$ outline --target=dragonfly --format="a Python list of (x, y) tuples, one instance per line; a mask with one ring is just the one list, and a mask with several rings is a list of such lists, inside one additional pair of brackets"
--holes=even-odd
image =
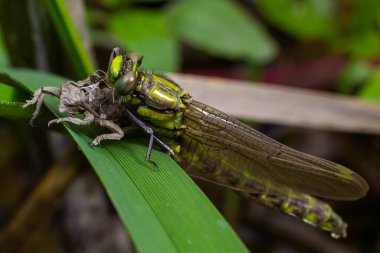
[(342, 165), (314, 156), (300, 152), (276, 141), (232, 117), (214, 108), (194, 99), (174, 81), (165, 75), (138, 71), (144, 57), (135, 52), (123, 53), (116, 47), (111, 54), (106, 80), (116, 95), (122, 97), (126, 109), (125, 115), (148, 133), (151, 137), (146, 160), (155, 163), (149, 159), (154, 141), (170, 153), (178, 164), (192, 176), (224, 186), (253, 199), (266, 206), (278, 209), (285, 213), (299, 218), (309, 224), (329, 232), (333, 238), (346, 237), (347, 224), (343, 220), (329, 205), (315, 197), (334, 200), (355, 200), (365, 196), (369, 188), (368, 184), (361, 176)]
[[(192, 176), (224, 186), (253, 199), (266, 206), (277, 209), (285, 213), (299, 218), (309, 224), (329, 232), (333, 238), (346, 237), (347, 224), (328, 204), (318, 198), (337, 200), (355, 200), (365, 196), (369, 188), (367, 182), (359, 175), (342, 165), (324, 159), (300, 152), (276, 141), (232, 117), (214, 108), (192, 98), (190, 94), (168, 76), (139, 70), (143, 57), (137, 52), (122, 53), (119, 48), (114, 48), (111, 54), (107, 71), (101, 79), (108, 85), (111, 92), (106, 88), (96, 88), (99, 93), (107, 97), (107, 103), (114, 109), (123, 110), (123, 117), (141, 128), (150, 136), (146, 160), (157, 167), (150, 157), (154, 142), (168, 152), (185, 171)], [(97, 145), (101, 140), (112, 139), (117, 140), (122, 138), (124, 134), (118, 126), (113, 111), (103, 115), (112, 115), (115, 119), (108, 120), (111, 130), (120, 129), (113, 134), (98, 137), (92, 144)], [(97, 119), (97, 105), (87, 106), (88, 113)], [(27, 106), (43, 99), (38, 92)], [(88, 99), (82, 98), (79, 104), (86, 104)]]

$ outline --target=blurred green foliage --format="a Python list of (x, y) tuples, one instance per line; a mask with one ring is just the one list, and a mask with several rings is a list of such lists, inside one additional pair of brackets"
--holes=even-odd
[(273, 59), (277, 52), (277, 48), (273, 39), (269, 36), (258, 22), (252, 18), (240, 7), (234, 2), (227, 0), (209, 0), (207, 1), (197, 0), (191, 1), (181, 1), (171, 7), (169, 11), (169, 20), (174, 32), (182, 39), (193, 46), (219, 56), (232, 59), (244, 59), (249, 62), (254, 63), (266, 63)]
[[(102, 9), (90, 10), (90, 18), (94, 27), (99, 26), (99, 17), (106, 18), (105, 27), (110, 34), (99, 33), (99, 29), (95, 28), (95, 43), (102, 45), (109, 43), (103, 39), (105, 35), (111, 38), (116, 37), (115, 44), (123, 46), (129, 51), (138, 51), (145, 55), (149, 55), (144, 61), (144, 67), (149, 70), (170, 71), (179, 71), (181, 61), (180, 57), (181, 51), (180, 42), (183, 42), (195, 48), (209, 53), (215, 56), (236, 60), (245, 60), (250, 63), (261, 64), (272, 61), (277, 54), (277, 46), (274, 40), (270, 37), (261, 24), (251, 17), (236, 2), (229, 0), (217, 0), (203, 1), (199, 0), (187, 1), (171, 1), (161, 8), (153, 7), (137, 7), (114, 0), (102, 2), (106, 8), (114, 8), (114, 12), (110, 15)], [(152, 2), (163, 2), (161, 1), (148, 1)]]
[(338, 89), (342, 92), (347, 94), (351, 94), (355, 93), (356, 90), (360, 84), (366, 82), (368, 78), (372, 73), (373, 71), (371, 66), (366, 62), (362, 60), (355, 60), (352, 62), (347, 64), (345, 68), (342, 72), (340, 76), (340, 79), (338, 83)]
[(276, 0), (270, 1), (258, 0), (257, 3), (261, 13), (266, 19), (278, 29), (303, 43), (313, 40), (317, 40), (325, 45), (330, 51), (326, 53), (333, 55), (341, 55), (347, 57), (347, 61), (343, 70), (339, 75), (338, 90), (344, 93), (352, 94), (357, 91), (359, 96), (369, 99), (373, 99), (380, 100), (380, 78), (379, 74), (380, 70), (377, 64), (370, 64), (380, 56), (380, 2), (376, 0), (361, 1), (349, 0), (344, 1), (320, 0), (306, 0), (302, 1), (290, 0)]
[(7, 66), (9, 63), (3, 43), (2, 38), (2, 34), (0, 29), (0, 66)]
[(327, 39), (332, 37), (336, 32), (336, 28), (333, 19), (333, 1), (329, 0), (308, 0), (304, 1), (284, 0), (274, 0), (270, 1), (262, 0), (258, 0), (257, 3), (263, 15), (274, 25), (285, 32), (299, 39)]
[(365, 99), (369, 100), (373, 100), (380, 101), (380, 69), (378, 68), (374, 71), (373, 71), (366, 82), (363, 88), (360, 90), (359, 95)]
[(122, 45), (130, 51), (137, 51), (144, 55), (148, 55), (143, 62), (143, 68), (147, 68), (151, 70), (170, 71), (178, 71), (179, 65), (179, 55), (180, 49), (177, 41), (172, 33), (167, 21), (163, 13), (158, 11), (149, 10), (129, 9), (131, 10), (121, 11), (110, 17), (107, 23), (107, 27), (110, 32), (119, 39), (119, 45)]

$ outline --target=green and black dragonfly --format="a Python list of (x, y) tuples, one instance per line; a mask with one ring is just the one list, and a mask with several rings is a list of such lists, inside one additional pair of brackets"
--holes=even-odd
[(170, 153), (183, 169), (193, 176), (219, 184), (251, 197), (265, 205), (279, 209), (288, 214), (298, 217), (311, 224), (324, 230), (329, 231), (334, 238), (345, 237), (347, 225), (332, 209), (329, 205), (311, 196), (335, 200), (354, 200), (365, 196), (369, 187), (365, 180), (357, 174), (342, 165), (294, 150), (270, 138), (222, 112), (203, 103), (196, 101), (184, 90), (170, 78), (160, 74), (148, 73), (138, 70), (142, 60), (141, 56), (135, 52), (123, 54), (116, 48), (112, 52), (106, 78), (107, 82), (114, 90), (115, 94), (122, 97), (126, 108), (126, 116), (133, 121), (151, 135), (151, 139), (146, 160), (151, 162), (150, 155), (152, 144), (154, 140)]

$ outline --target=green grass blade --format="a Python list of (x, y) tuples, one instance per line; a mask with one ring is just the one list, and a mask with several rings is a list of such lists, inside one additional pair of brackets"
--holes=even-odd
[[(245, 247), (225, 220), (183, 170), (167, 155), (157, 150), (153, 150), (152, 159), (160, 165), (158, 170), (151, 167), (145, 160), (145, 156), (147, 149), (147, 138), (137, 138), (127, 137), (121, 141), (107, 142), (98, 147), (91, 148), (87, 145), (95, 136), (93, 128), (77, 127), (70, 125), (65, 125), (66, 127), (94, 168), (128, 230), (139, 252), (248, 252)], [(46, 74), (24, 70), (0, 70), (0, 80), (7, 74), (11, 76), (25, 86), (31, 92), (41, 86), (56, 86), (63, 82), (62, 78)], [(47, 96), (46, 104), (50, 110), (58, 116), (57, 104), (58, 100)]]
[(44, 2), (46, 6), (54, 25), (57, 30), (61, 40), (63, 42), (65, 49), (69, 56), (74, 66), (74, 69), (79, 77), (83, 79), (94, 71), (94, 67), (91, 61), (82, 44), (78, 33), (72, 21), (67, 8), (63, 0), (45, 0)]

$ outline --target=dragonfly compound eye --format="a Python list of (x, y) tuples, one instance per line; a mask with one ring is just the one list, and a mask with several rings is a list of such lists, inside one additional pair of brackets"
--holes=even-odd
[(137, 83), (137, 79), (136, 72), (130, 71), (128, 71), (121, 77), (116, 81), (115, 86), (115, 92), (119, 95), (123, 96), (127, 95), (132, 92), (135, 88)]
[(118, 79), (119, 76), (123, 66), (123, 59), (122, 55), (119, 55), (112, 59), (112, 60), (109, 67), (109, 78), (111, 82), (113, 82)]

